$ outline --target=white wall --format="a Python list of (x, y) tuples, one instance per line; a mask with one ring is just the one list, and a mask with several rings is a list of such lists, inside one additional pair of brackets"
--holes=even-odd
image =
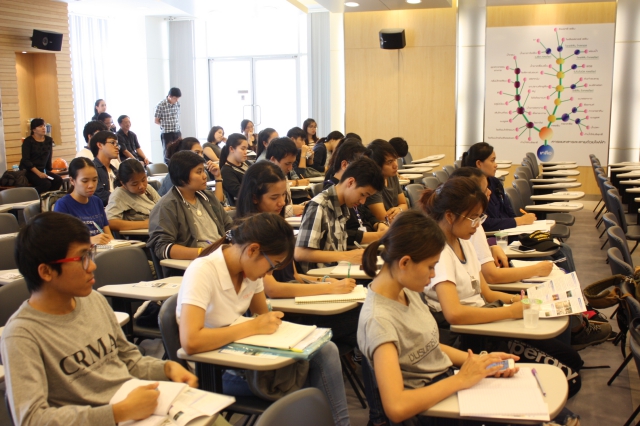
[(145, 98), (147, 110), (148, 130), (150, 137), (149, 142), (152, 161), (157, 162), (162, 162), (164, 157), (160, 137), (160, 131), (159, 126), (154, 123), (154, 116), (156, 105), (166, 97), (170, 88), (169, 83), (169, 69), (168, 22), (162, 18), (156, 17), (146, 17), (144, 26), (146, 34), (146, 48), (140, 52), (146, 52), (147, 74), (147, 79), (146, 83), (147, 91), (147, 97)]

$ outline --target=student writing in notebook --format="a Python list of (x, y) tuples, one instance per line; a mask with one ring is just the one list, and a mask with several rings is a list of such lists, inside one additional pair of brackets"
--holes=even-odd
[(110, 229), (108, 220), (101, 199), (94, 195), (98, 184), (98, 174), (94, 162), (84, 157), (79, 157), (72, 160), (69, 165), (70, 189), (71, 192), (60, 199), (54, 205), (54, 211), (71, 215), (77, 217), (85, 223), (90, 233), (92, 244), (106, 244), (113, 239)]
[(302, 186), (310, 184), (307, 179), (300, 179), (293, 169), (293, 164), (296, 158), (297, 150), (295, 143), (285, 136), (271, 141), (265, 152), (265, 159), (277, 165), (281, 170), (287, 180), (287, 204), (284, 209), (285, 217), (289, 217), (298, 216), (302, 214), (304, 210), (305, 203), (297, 204), (293, 204), (291, 193), (290, 186)]
[[(434, 276), (434, 271), (446, 242), (445, 236), (433, 220), (416, 211), (408, 211), (398, 215), (388, 231), (382, 239), (369, 245), (363, 257), (363, 268), (368, 275), (374, 278), (362, 309), (358, 329), (358, 343), (363, 353), (373, 368), (379, 391), (382, 408), (374, 403), (370, 410), (370, 424), (385, 424), (384, 414), (394, 423), (399, 423), (418, 415), (459, 390), (469, 388), (487, 376), (509, 377), (516, 373), (518, 369), (511, 369), (500, 372), (500, 366), (488, 367), (493, 363), (508, 359), (519, 360), (517, 356), (501, 353), (477, 355), (469, 351), (461, 351), (439, 343), (438, 326), (420, 294)], [(381, 255), (385, 263), (378, 274), (376, 266), (378, 250), (384, 244)], [(373, 388), (368, 382), (367, 388), (369, 404), (376, 401), (372, 394)], [(417, 418), (417, 424), (428, 424), (427, 418)], [(453, 375), (453, 366), (460, 367), (459, 374)]]
[[(239, 202), (236, 207), (236, 219), (242, 218), (262, 212), (269, 212), (283, 216), (288, 194), (286, 188), (287, 182), (281, 170), (271, 162), (261, 161), (251, 166), (245, 175), (239, 194)], [(339, 280), (327, 277), (317, 277), (301, 274), (296, 270), (295, 263), (291, 262), (282, 268), (264, 276), (263, 280), (266, 296), (270, 298), (291, 298), (301, 296), (306, 296), (330, 294), (345, 294), (350, 292), (354, 289), (356, 284), (354, 279), (345, 279)], [(286, 315), (296, 319), (288, 319), (293, 322), (332, 328), (334, 342), (342, 342), (352, 347), (356, 346), (356, 332), (359, 309), (354, 309), (342, 314), (328, 316), (306, 315)]]
[[(273, 213), (258, 213), (240, 220), (237, 227), (231, 230), (202, 253), (187, 269), (178, 295), (177, 310), (182, 348), (190, 354), (214, 350), (234, 341), (253, 335), (274, 333), (282, 322), (283, 312), (269, 312), (264, 291), (263, 278), (274, 270), (282, 268), (293, 259), (294, 240), (292, 227), (280, 216)], [(327, 342), (309, 362), (309, 371), (306, 381), (308, 385), (318, 388), (327, 396), (336, 425), (349, 425), (349, 420), (345, 393), (337, 347), (331, 342)], [(240, 376), (226, 372), (223, 376), (225, 393), (232, 395), (252, 395), (247, 382)], [(253, 320), (236, 325), (231, 325), (248, 310), (257, 317)]]
[(102, 295), (93, 290), (95, 265), (93, 259), (95, 253), (86, 227), (80, 220), (68, 215), (52, 212), (45, 212), (37, 216), (19, 232), (16, 243), (16, 262), (31, 295), (11, 317), (5, 327), (0, 344), (0, 350), (6, 373), (7, 394), (10, 407), (17, 425), (111, 426), (129, 420), (141, 420), (150, 416), (156, 407), (159, 394), (156, 383), (136, 388), (120, 403), (109, 405), (109, 401), (122, 384), (134, 377), (153, 381), (166, 380), (186, 383), (197, 388), (197, 378), (177, 363), (143, 356), (135, 345), (127, 341), (110, 306)]

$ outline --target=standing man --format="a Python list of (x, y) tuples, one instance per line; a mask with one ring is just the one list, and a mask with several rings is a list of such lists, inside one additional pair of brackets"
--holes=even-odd
[[(179, 98), (181, 97), (181, 92), (179, 88), (172, 87), (169, 92), (167, 98), (163, 100), (157, 105), (155, 113), (155, 123), (160, 125), (161, 133), (161, 139), (163, 146), (163, 152), (166, 152), (167, 145), (181, 137), (179, 120), (180, 110)], [(165, 154), (165, 162), (168, 163), (168, 160)]]
[(133, 158), (144, 163), (147, 166), (150, 162), (140, 147), (136, 134), (130, 130), (131, 126), (131, 121), (129, 117), (125, 115), (120, 115), (117, 120), (120, 128), (116, 134), (118, 138), (118, 142), (120, 146), (120, 158), (122, 162), (128, 158)]

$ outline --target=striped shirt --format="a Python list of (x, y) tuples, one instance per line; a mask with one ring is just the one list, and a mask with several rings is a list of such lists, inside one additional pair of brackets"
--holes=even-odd
[(169, 133), (180, 132), (180, 125), (179, 121), (180, 111), (180, 105), (179, 101), (174, 104), (169, 103), (166, 98), (157, 105), (154, 117), (160, 119), (160, 126), (162, 133)]

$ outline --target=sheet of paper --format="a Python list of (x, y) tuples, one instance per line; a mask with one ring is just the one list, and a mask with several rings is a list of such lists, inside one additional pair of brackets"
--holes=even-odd
[(529, 298), (538, 299), (542, 300), (542, 304), (540, 312), (540, 318), (547, 318), (570, 315), (586, 311), (586, 303), (579, 281), (575, 272), (556, 277), (549, 281), (528, 289), (527, 294)]
[[(235, 343), (289, 350), (294, 347), (316, 329), (316, 326), (306, 326), (283, 321), (280, 325), (275, 333), (268, 335), (255, 335), (235, 341)], [(231, 325), (236, 325), (247, 321), (251, 321), (253, 318), (240, 317)]]
[[(535, 276), (531, 278), (539, 280), (537, 281), (544, 280), (548, 280), (565, 275), (566, 273), (555, 264), (554, 264), (551, 272), (547, 277)], [(510, 259), (510, 261), (514, 267), (522, 267), (531, 266), (536, 264), (541, 261), (530, 261), (522, 260)]]
[(154, 281), (148, 282), (144, 281), (133, 285), (133, 287), (154, 288), (177, 288), (181, 285), (178, 283), (173, 283), (158, 281)]
[[(158, 404), (154, 412), (155, 415), (166, 416), (172, 403), (181, 392), (188, 388), (187, 384), (165, 381), (159, 381), (158, 389), (159, 391)], [(115, 404), (122, 401), (136, 388), (150, 384), (155, 382), (146, 380), (134, 379), (130, 379), (122, 385), (111, 399), (110, 404)]]
[(333, 294), (321, 295), (307, 296), (295, 297), (295, 303), (334, 303), (345, 302), (360, 301), (365, 299), (367, 294), (367, 289), (362, 285), (357, 285), (350, 293), (344, 294)]

